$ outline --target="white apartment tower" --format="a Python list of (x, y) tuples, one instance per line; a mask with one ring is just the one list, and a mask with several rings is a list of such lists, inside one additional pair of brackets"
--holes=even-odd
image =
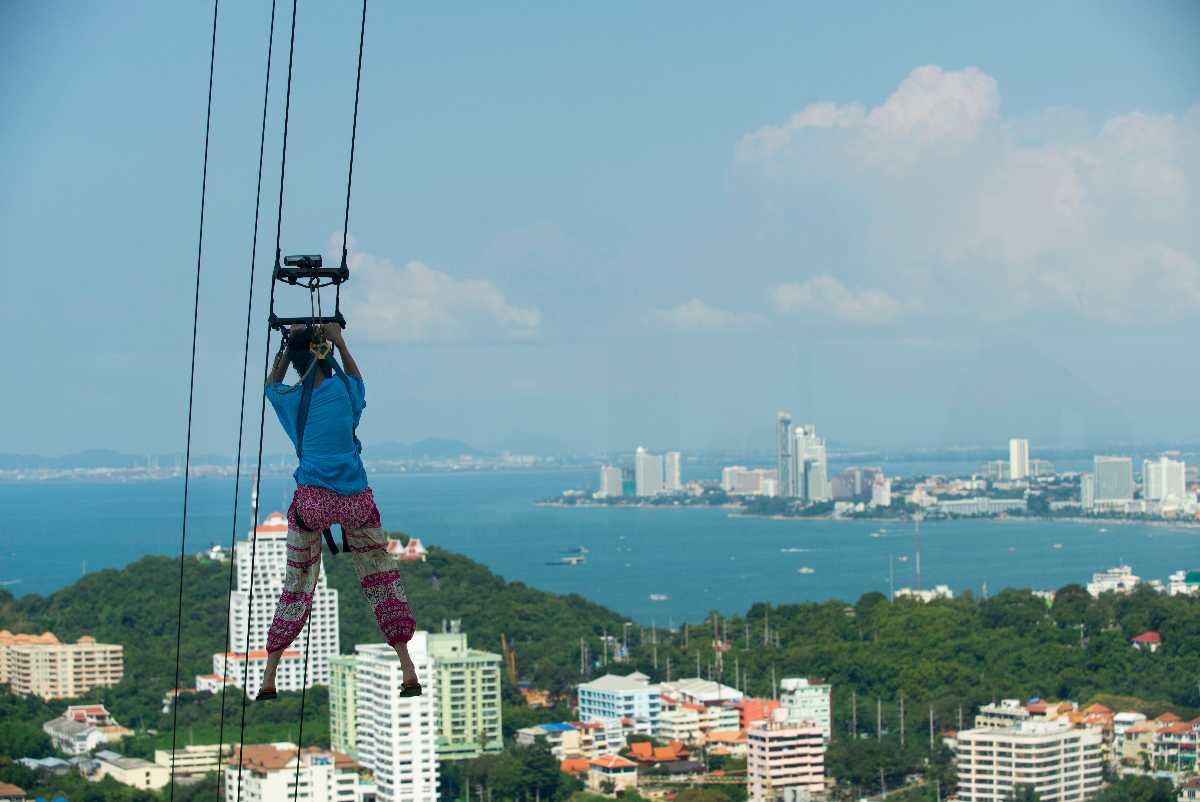
[(662, 455), (656, 455), (649, 453), (644, 447), (638, 447), (635, 453), (635, 494), (639, 497), (649, 497), (658, 495), (666, 491), (666, 484), (664, 478), (664, 459)]
[(681, 472), (681, 455), (679, 451), (666, 452), (664, 463), (664, 478), (665, 490), (670, 493), (681, 492), (683, 488)]
[(780, 708), (773, 711), (767, 722), (747, 730), (747, 782), (750, 801), (755, 802), (774, 802), (789, 789), (802, 789), (816, 794), (824, 790), (824, 764), (825, 742), (819, 727), (788, 723), (786, 709)]
[(1058, 802), (1082, 802), (1097, 794), (1102, 785), (1102, 735), (1098, 730), (1072, 727), (1064, 722), (1025, 721), (1015, 726), (964, 730), (958, 733), (954, 745), (959, 789), (957, 798), (963, 802), (1000, 802), (1009, 799), (1016, 786), (1032, 786), (1042, 799)]
[(622, 496), (623, 492), (623, 485), (622, 472), (620, 468), (612, 465), (603, 465), (600, 470), (600, 489), (596, 496), (600, 498), (613, 498)]
[(1148, 501), (1183, 500), (1186, 494), (1186, 466), (1184, 462), (1173, 460), (1164, 455), (1157, 460), (1143, 460), (1143, 496)]
[(807, 424), (793, 428), (793, 444), (791, 473), (792, 491), (790, 496), (802, 499), (806, 502), (820, 502), (832, 500), (832, 485), (828, 478), (825, 442), (815, 434), (815, 425)]
[(1010, 478), (1014, 481), (1028, 479), (1030, 475), (1029, 440), (1021, 438), (1012, 438), (1009, 443)]
[(1129, 501), (1133, 499), (1134, 489), (1132, 466), (1132, 458), (1113, 456), (1094, 456), (1094, 502), (1098, 504)]
[(399, 697), (404, 672), (395, 651), (385, 643), (358, 645), (355, 650), (355, 736), (358, 760), (375, 774), (377, 802), (422, 802), (438, 798), (439, 788), (437, 743), (439, 730), (437, 718), (438, 680), (428, 648), (428, 633), (418, 630), (409, 643), (409, 650), (423, 687), (423, 695), (415, 697)]
[(792, 460), (791, 456), (792, 448), (791, 444), (792, 436), (791, 432), (792, 420), (790, 413), (785, 411), (780, 411), (777, 416), (777, 471), (779, 495), (787, 497), (795, 496), (792, 480)]
[[(252, 532), (253, 544), (250, 539), (239, 541), (235, 550), (236, 570), (236, 588), (230, 596), (229, 654), (214, 655), (214, 671), (221, 673), (224, 666), (228, 683), (240, 687), (248, 633), (250, 648), (249, 660), (251, 677), (245, 692), (256, 696), (261, 679), (268, 633), (283, 583), (287, 557), (287, 519), (282, 513), (274, 512)], [(302, 660), (306, 647), (306, 640), (311, 634), (312, 642), (308, 657), (308, 685), (327, 685), (329, 681), (329, 658), (339, 653), (338, 591), (327, 586), (325, 573), (322, 569), (315, 591), (310, 621), (288, 651), (297, 653)], [(291, 666), (282, 666), (277, 687), (281, 690), (300, 690), (302, 672), (291, 671)], [(250, 599), (252, 558), (253, 562), (253, 600)]]

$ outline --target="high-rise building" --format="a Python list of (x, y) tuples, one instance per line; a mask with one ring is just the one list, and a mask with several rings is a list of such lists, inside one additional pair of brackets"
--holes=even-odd
[(664, 483), (666, 492), (672, 493), (681, 492), (683, 488), (681, 472), (681, 455), (679, 451), (666, 452), (664, 463)]
[(622, 472), (620, 468), (612, 465), (603, 465), (600, 470), (600, 489), (596, 496), (600, 498), (610, 498), (621, 497), (623, 493), (623, 485)]
[(780, 411), (777, 416), (777, 476), (781, 495), (790, 497), (794, 496), (791, 472), (792, 468), (792, 437), (791, 433), (792, 419), (790, 413), (785, 411)]
[(366, 802), (375, 798), (375, 786), (366, 776), (360, 765), (347, 755), (314, 747), (299, 750), (292, 742), (257, 745), (247, 745), (229, 761), (224, 770), (225, 798), (228, 802), (289, 802), (297, 797), (313, 802)]
[(818, 437), (812, 424), (807, 424), (793, 428), (792, 472), (793, 496), (809, 503), (813, 503), (833, 500), (832, 487), (829, 481), (824, 440)]
[(1015, 481), (1029, 478), (1030, 474), (1029, 455), (1029, 440), (1021, 438), (1010, 439), (1009, 448), (1010, 478)]
[(1184, 462), (1171, 459), (1165, 455), (1156, 460), (1143, 460), (1143, 497), (1149, 501), (1182, 500), (1186, 494), (1186, 466)]
[(885, 477), (881, 472), (875, 475), (871, 493), (870, 506), (875, 507), (890, 507), (892, 502), (892, 491), (891, 480)]
[(46, 632), (41, 635), (14, 634), (6, 630), (0, 630), (0, 684), (7, 684), (14, 695), (36, 695), (48, 700), (81, 697), (93, 688), (115, 686), (123, 678), (123, 645), (97, 643), (92, 636), (82, 636), (74, 643), (61, 643), (53, 633)]
[(1094, 483), (1095, 494), (1094, 501), (1098, 504), (1128, 501), (1134, 498), (1134, 485), (1131, 457), (1101, 456), (1094, 456)]
[(474, 759), (486, 753), (499, 753), (503, 748), (501, 705), (501, 655), (468, 648), (466, 633), (458, 632), (457, 620), (448, 632), (428, 635), (428, 647), (437, 676), (439, 733), (437, 747), (439, 759)]
[(344, 753), (353, 757), (357, 755), (356, 740), (355, 656), (351, 655), (336, 655), (330, 658), (330, 676), (329, 693), (330, 715), (330, 743), (333, 750)]
[[(249, 634), (251, 673), (245, 693), (256, 696), (261, 681), (263, 660), (255, 659), (256, 653), (265, 648), (278, 597), (283, 587), (287, 557), (287, 519), (282, 513), (274, 512), (252, 532), (253, 544), (250, 539), (239, 541), (235, 550), (236, 586), (230, 597), (229, 658), (224, 654), (214, 656), (214, 672), (220, 674), (223, 665), (244, 664), (247, 639)], [(329, 684), (329, 659), (339, 653), (338, 590), (328, 587), (322, 564), (318, 564), (319, 574), (309, 621), (289, 649), (303, 656), (308, 648), (308, 686)], [(293, 672), (281, 665), (277, 686), (278, 690), (300, 690), (303, 672)], [(240, 687), (244, 671), (227, 668), (225, 674), (228, 684)], [(253, 561), (253, 604), (250, 598)], [(305, 642), (310, 636), (313, 640), (310, 649)]]
[(819, 727), (825, 740), (829, 741), (832, 735), (831, 710), (832, 686), (819, 679), (793, 678), (785, 678), (780, 681), (780, 704), (787, 709), (787, 721), (795, 725), (810, 724)]
[(751, 802), (774, 802), (790, 789), (803, 789), (815, 794), (824, 791), (824, 767), (825, 739), (819, 727), (796, 725), (789, 722), (786, 709), (782, 707), (772, 711), (767, 722), (751, 726), (747, 733), (747, 784)]
[(958, 732), (954, 744), (958, 784), (958, 799), (964, 802), (999, 802), (1010, 799), (1017, 786), (1031, 786), (1042, 799), (1052, 799), (1058, 802), (1082, 802), (1096, 795), (1102, 786), (1102, 733), (1092, 728), (1074, 728), (1065, 722), (1024, 721), (1015, 726), (978, 728)]
[(659, 495), (665, 491), (664, 467), (664, 460), (662, 456), (649, 453), (644, 447), (638, 447), (635, 454), (635, 495), (639, 497), (649, 497)]
[(1081, 474), (1080, 481), (1080, 499), (1081, 507), (1085, 510), (1090, 510), (1094, 508), (1095, 504), (1095, 478), (1093, 474), (1089, 473)]
[(439, 693), (438, 678), (429, 655), (427, 633), (419, 630), (409, 642), (409, 651), (423, 686), (423, 695), (415, 697), (400, 697), (403, 671), (395, 651), (386, 644), (359, 644), (355, 650), (356, 737), (359, 760), (375, 774), (378, 802), (424, 802), (439, 796), (437, 745), (438, 729), (436, 702)]
[(775, 470), (755, 469), (735, 465), (723, 467), (721, 485), (723, 490), (730, 495), (756, 495), (771, 496), (779, 494), (779, 487)]

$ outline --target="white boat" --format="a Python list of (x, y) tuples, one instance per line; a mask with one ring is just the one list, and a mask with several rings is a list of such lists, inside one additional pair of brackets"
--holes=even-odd
[(1063, 544), (1059, 543), (1052, 544), (1054, 549), (1061, 549), (1063, 548)]
[(815, 569), (807, 566), (803, 566), (798, 569), (798, 573), (807, 575), (815, 573)]
[(903, 555), (896, 558), (896, 559), (901, 562), (906, 562), (909, 560), (909, 556)]
[(1105, 533), (1108, 531), (1107, 528), (1100, 528), (1098, 531), (1101, 533)]
[(669, 595), (656, 593), (648, 595), (651, 601), (665, 601), (669, 599)]

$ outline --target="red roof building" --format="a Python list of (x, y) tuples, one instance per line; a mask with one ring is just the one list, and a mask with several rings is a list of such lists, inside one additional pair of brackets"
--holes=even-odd
[(1141, 650), (1145, 650), (1153, 653), (1157, 651), (1161, 644), (1161, 637), (1159, 633), (1155, 631), (1147, 631), (1131, 639), (1133, 647)]

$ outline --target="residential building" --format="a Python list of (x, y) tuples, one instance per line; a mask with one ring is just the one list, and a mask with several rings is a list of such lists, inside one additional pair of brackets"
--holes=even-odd
[(918, 590), (908, 587), (904, 587), (896, 589), (893, 595), (893, 599), (908, 598), (927, 603), (940, 599), (953, 599), (953, 593), (949, 586), (942, 584), (937, 584), (932, 589)]
[(1004, 699), (997, 703), (993, 703), (981, 706), (975, 718), (974, 727), (978, 729), (1001, 729), (1015, 727), (1030, 719), (1030, 713), (1021, 703), (1018, 699)]
[[(261, 686), (268, 655), (264, 648), (247, 653), (235, 652), (218, 653), (213, 656), (213, 674), (196, 677), (197, 689), (218, 692), (222, 676), (227, 687), (241, 688), (245, 684), (245, 694), (253, 699)], [(305, 669), (303, 652), (291, 646), (282, 653), (276, 675), (276, 686), (277, 690), (298, 691), (304, 687)], [(309, 681), (308, 686), (313, 686), (311, 664), (308, 670)]]
[(73, 756), (88, 754), (102, 745), (115, 743), (127, 736), (132, 735), (132, 731), (119, 725), (103, 705), (82, 705), (69, 707), (62, 715), (43, 724), (43, 731), (49, 735), (54, 746), (57, 750)]
[(1111, 506), (1134, 500), (1134, 486), (1131, 457), (1105, 456), (1094, 456), (1094, 505), (1099, 506)]
[(428, 646), (428, 633), (418, 630), (409, 642), (408, 648), (423, 686), (423, 695), (415, 697), (400, 697), (403, 674), (396, 652), (386, 644), (360, 644), (355, 648), (356, 740), (359, 761), (374, 774), (379, 802), (421, 802), (436, 798), (439, 791), (437, 749), (438, 727), (436, 705), (440, 690)]
[(1029, 477), (1042, 477), (1053, 476), (1055, 472), (1055, 468), (1052, 462), (1040, 459), (1031, 459), (1029, 462)]
[(938, 501), (937, 506), (938, 511), (946, 514), (964, 516), (998, 515), (1016, 511), (1025, 511), (1028, 505), (1026, 499), (1001, 499), (984, 497)]
[(143, 790), (157, 790), (169, 784), (171, 777), (170, 766), (165, 766), (139, 758), (127, 757), (111, 752), (104, 751), (96, 754), (96, 781), (109, 777), (119, 783)]
[[(369, 775), (362, 766), (347, 755), (314, 747), (298, 750), (295, 744), (285, 742), (259, 745), (247, 745), (228, 761), (224, 773), (224, 802), (290, 802), (297, 797), (310, 802), (369, 802), (375, 798), (376, 788)], [(420, 797), (430, 800), (436, 796)]]
[(808, 503), (817, 503), (833, 500), (832, 486), (829, 481), (824, 440), (816, 435), (814, 425), (806, 424), (793, 429), (792, 480), (795, 492), (790, 494)]
[(634, 733), (634, 728), (626, 724), (630, 719), (599, 719), (591, 722), (559, 722), (539, 724), (517, 730), (516, 742), (523, 746), (531, 746), (537, 743), (544, 743), (554, 756), (560, 760), (590, 759), (604, 755), (617, 754), (626, 746), (628, 735)]
[(985, 474), (988, 480), (995, 482), (1006, 482), (1011, 480), (1011, 463), (1007, 460), (992, 460), (985, 464)]
[(823, 737), (827, 743), (832, 737), (832, 686), (821, 679), (795, 678), (783, 678), (780, 682), (780, 702), (782, 707), (787, 708), (787, 721), (792, 725), (812, 724), (820, 728)]
[(1181, 570), (1171, 574), (1168, 579), (1168, 595), (1200, 595), (1200, 570), (1185, 571)]
[(0, 684), (7, 684), (14, 695), (37, 695), (47, 700), (79, 698), (95, 687), (112, 687), (123, 678), (123, 645), (97, 643), (92, 636), (83, 636), (74, 643), (61, 643), (53, 633), (45, 632), (40, 635), (14, 634), (6, 630), (0, 630)]
[(1143, 497), (1150, 501), (1183, 500), (1187, 494), (1186, 487), (1186, 466), (1184, 462), (1173, 460), (1164, 455), (1157, 460), (1143, 460)]
[(1017, 786), (1032, 786), (1042, 799), (1058, 802), (1082, 802), (1094, 796), (1102, 786), (1102, 734), (1093, 728), (1075, 728), (1065, 721), (1025, 721), (1016, 726), (975, 728), (958, 732), (954, 744), (958, 784), (958, 799), (962, 802), (1001, 802), (1009, 798)]
[(356, 723), (357, 716), (354, 655), (336, 655), (330, 658), (330, 675), (329, 694), (330, 716), (330, 745), (333, 750), (357, 758)]
[[(231, 594), (228, 651), (214, 656), (214, 673), (226, 676), (230, 684), (241, 688), (246, 664), (250, 665), (250, 675), (244, 691), (249, 696), (256, 696), (260, 686), (265, 658), (257, 656), (265, 647), (277, 600), (282, 590), (287, 560), (287, 518), (281, 513), (273, 511), (263, 523), (256, 526), (249, 538), (238, 542), (235, 550), (236, 588)], [(285, 667), (281, 664), (276, 686), (280, 690), (300, 690), (306, 678), (308, 686), (329, 684), (329, 659), (340, 652), (338, 624), (338, 591), (327, 586), (326, 573), (318, 563), (319, 574), (309, 620), (289, 650), (300, 656), (301, 671), (295, 671), (295, 664)], [(303, 670), (303, 656), (308, 653), (307, 675)], [(306, 643), (310, 636), (312, 640), (311, 648)], [(250, 594), (253, 580), (253, 600)]]
[(387, 544), (387, 552), (394, 560), (409, 562), (427, 562), (428, 551), (419, 538), (411, 537), (405, 542), (398, 539), (389, 538)]
[(1095, 506), (1095, 475), (1090, 473), (1081, 474), (1080, 481), (1080, 505), (1085, 510), (1092, 510)]
[(722, 468), (721, 488), (730, 495), (752, 495), (773, 496), (779, 494), (779, 484), (777, 480), (777, 471), (773, 469), (751, 469), (744, 466), (735, 465)]
[(596, 495), (597, 498), (616, 498), (623, 496), (623, 478), (621, 468), (610, 465), (603, 465), (600, 470), (600, 488)]
[(452, 631), (428, 635), (428, 649), (437, 675), (439, 724), (438, 759), (474, 759), (486, 753), (499, 753), (503, 748), (501, 701), (500, 655), (468, 648), (466, 633), (458, 632), (457, 620)]
[(738, 728), (743, 731), (749, 729), (752, 725), (766, 721), (770, 716), (771, 712), (781, 706), (779, 701), (772, 699), (744, 698), (741, 702), (734, 703), (734, 707), (738, 709), (740, 714)]
[(25, 790), (13, 784), (0, 782), (0, 802), (23, 802), (27, 799)]
[(639, 672), (623, 676), (608, 674), (586, 683), (582, 683), (577, 687), (579, 717), (584, 722), (625, 717), (649, 723), (651, 734), (656, 735), (662, 702), (659, 686), (651, 685), (648, 676)]
[(780, 411), (777, 415), (777, 476), (779, 488), (779, 494), (786, 497), (794, 497), (792, 477), (792, 436), (791, 432), (792, 420), (790, 413), (785, 411)]
[(786, 709), (780, 708), (774, 711), (766, 723), (751, 727), (747, 732), (747, 784), (751, 802), (774, 802), (781, 793), (794, 788), (816, 793), (824, 790), (824, 767), (825, 739), (819, 727), (796, 725), (788, 722)]
[(664, 459), (664, 487), (666, 492), (671, 493), (675, 493), (682, 492), (683, 486), (681, 471), (681, 454), (677, 451), (666, 452)]
[(1029, 454), (1029, 443), (1028, 439), (1015, 438), (1010, 440), (1009, 451), (1010, 479), (1014, 481), (1028, 479), (1030, 475)]
[(1146, 651), (1150, 653), (1156, 653), (1161, 646), (1161, 635), (1156, 631), (1146, 631), (1139, 635), (1132, 638), (1131, 641), (1132, 646), (1140, 651)]
[(234, 752), (233, 744), (221, 744), (177, 746), (172, 762), (172, 752), (168, 750), (156, 750), (154, 754), (154, 763), (170, 772), (173, 761), (176, 777), (184, 777), (219, 772), (223, 764)]
[(892, 503), (892, 487), (891, 480), (885, 477), (882, 473), (877, 473), (874, 478), (871, 489), (870, 506), (875, 507), (890, 507)]
[(639, 497), (650, 497), (662, 494), (666, 491), (666, 484), (664, 474), (664, 460), (662, 456), (649, 453), (644, 447), (638, 447), (635, 453), (634, 463), (635, 475), (635, 495)]
[[(637, 787), (637, 764), (619, 755), (605, 755), (591, 760), (589, 764), (588, 778), (587, 782), (588, 788), (595, 791), (618, 792)], [(610, 784), (611, 789), (607, 788)]]
[(1113, 592), (1121, 594), (1131, 593), (1140, 584), (1140, 578), (1132, 573), (1132, 568), (1127, 565), (1120, 565), (1093, 575), (1092, 581), (1087, 584), (1086, 588), (1090, 595), (1097, 597), (1106, 592)]

